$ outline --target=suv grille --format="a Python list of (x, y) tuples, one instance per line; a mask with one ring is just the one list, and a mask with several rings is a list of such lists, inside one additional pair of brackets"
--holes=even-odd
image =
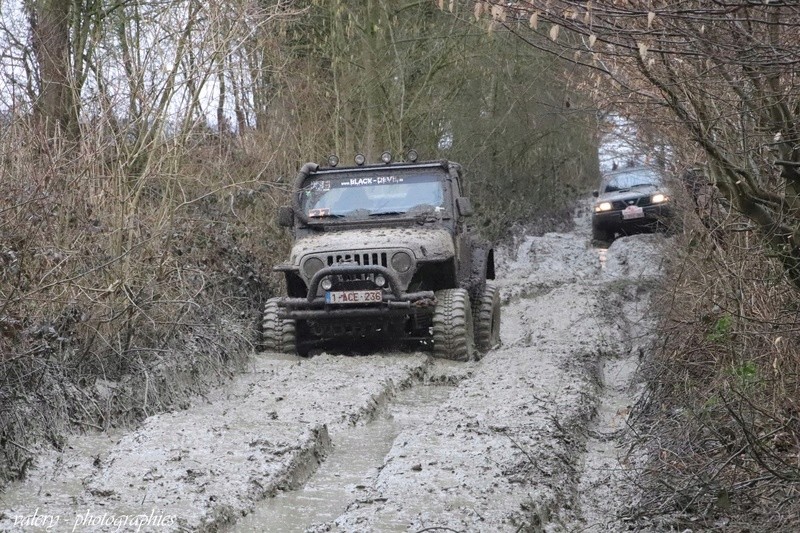
[(624, 200), (616, 200), (612, 202), (613, 210), (622, 210), (631, 205), (636, 206), (643, 207), (648, 206), (652, 204), (650, 195), (645, 197), (632, 198)]

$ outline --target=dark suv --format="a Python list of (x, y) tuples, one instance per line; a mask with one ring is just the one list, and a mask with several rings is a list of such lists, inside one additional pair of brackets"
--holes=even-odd
[(670, 197), (659, 169), (647, 166), (631, 166), (613, 171), (604, 174), (600, 189), (594, 192), (595, 201), (593, 207), (592, 219), (593, 239), (597, 241), (611, 242), (617, 234), (627, 234), (650, 231), (665, 227), (665, 220), (670, 214)]
[(294, 241), (288, 261), (275, 268), (285, 275), (287, 296), (268, 300), (263, 315), (260, 344), (267, 349), (304, 355), (313, 347), (337, 339), (357, 340), (370, 338), (402, 340), (432, 344), (435, 356), (458, 360), (468, 360), (499, 342), (500, 303), (497, 289), (490, 280), (494, 279), (494, 254), (491, 245), (479, 237), (467, 223), (472, 211), (469, 200), (462, 195), (462, 167), (450, 160), (417, 162), (411, 153), (407, 162), (395, 163), (387, 152), (381, 164), (366, 164), (360, 155), (355, 166), (339, 167), (334, 157), (325, 168), (311, 162), (303, 166), (294, 183), (292, 205), (281, 208), (278, 222), (292, 230)]

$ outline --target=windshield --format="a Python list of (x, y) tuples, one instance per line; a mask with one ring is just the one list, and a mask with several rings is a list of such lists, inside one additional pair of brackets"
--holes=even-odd
[(303, 189), (299, 193), (300, 206), (309, 219), (336, 218), (344, 217), (359, 218), (408, 214), (413, 215), (429, 212), (443, 212), (444, 197), (442, 184), (446, 174), (438, 169), (386, 169), (386, 173), (366, 175), (362, 172), (344, 172), (331, 175), (315, 177), (305, 182)]
[(622, 171), (609, 176), (605, 185), (604, 192), (611, 192), (628, 189), (641, 186), (657, 186), (661, 185), (662, 181), (659, 175), (653, 170), (649, 168), (639, 168)]

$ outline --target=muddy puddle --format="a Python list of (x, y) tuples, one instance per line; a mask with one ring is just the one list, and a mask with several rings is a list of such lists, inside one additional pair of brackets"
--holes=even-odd
[[(84, 490), (84, 481), (95, 471), (97, 463), (101, 462), (123, 434), (121, 430), (110, 430), (105, 433), (83, 435), (80, 439), (72, 439), (60, 455), (54, 457), (47, 456), (36, 463), (37, 469), (31, 477), (37, 482), (13, 482), (6, 491), (0, 495), (0, 506), (10, 508), (24, 507), (27, 502), (34, 501), (43, 494), (56, 501), (68, 504), (76, 500)], [(0, 524), (0, 532), (5, 530)]]
[(332, 522), (343, 513), (350, 502), (357, 501), (367, 497), (364, 491), (368, 480), (375, 477), (384, 463), (385, 458), (397, 438), (434, 417), (436, 411), (454, 389), (450, 386), (440, 385), (418, 385), (399, 392), (390, 405), (377, 413), (374, 419), (365, 424), (341, 429), (331, 435), (333, 448), (316, 472), (301, 489), (278, 493), (275, 497), (264, 500), (254, 511), (239, 521), (230, 531), (239, 532), (269, 532), (280, 533), (303, 532), (314, 526)]

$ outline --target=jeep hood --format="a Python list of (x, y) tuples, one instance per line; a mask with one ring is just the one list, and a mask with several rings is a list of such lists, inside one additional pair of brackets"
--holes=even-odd
[(297, 240), (292, 249), (290, 262), (295, 265), (299, 265), (301, 259), (307, 254), (318, 253), (405, 248), (411, 250), (419, 261), (435, 261), (447, 259), (454, 255), (453, 239), (448, 231), (443, 229), (421, 228), (370, 228), (328, 232), (307, 236)]

